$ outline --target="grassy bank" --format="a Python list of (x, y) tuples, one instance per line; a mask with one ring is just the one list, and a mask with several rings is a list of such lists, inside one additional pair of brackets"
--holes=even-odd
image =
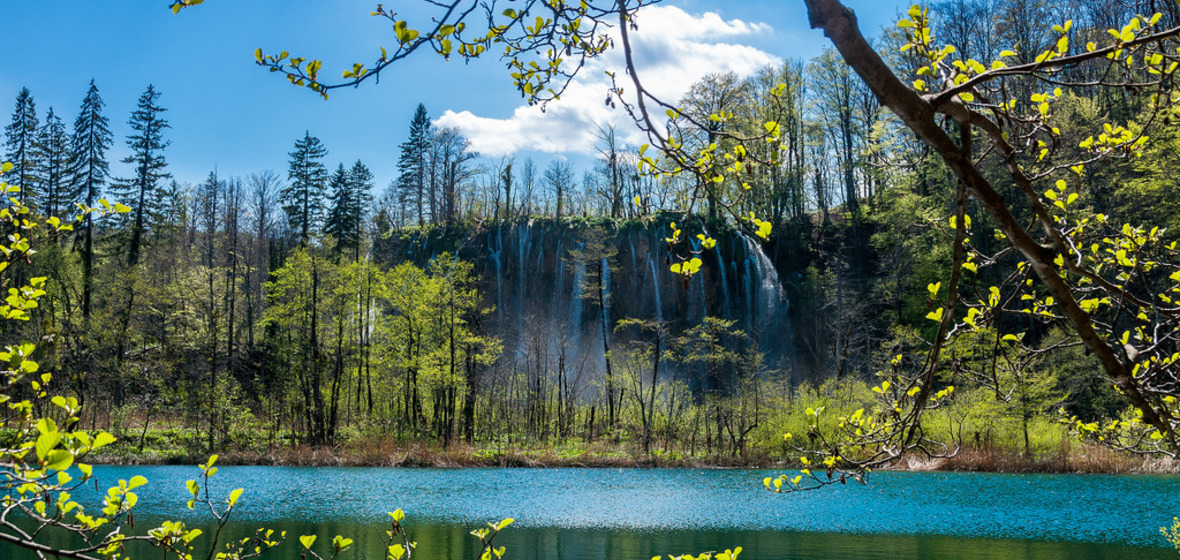
[[(586, 443), (580, 440), (533, 446), (455, 443), (446, 448), (433, 443), (399, 442), (387, 437), (363, 437), (333, 446), (316, 446), (297, 444), (278, 444), (267, 446), (230, 447), (219, 452), (221, 464), (238, 465), (405, 467), (462, 468), (467, 467), (588, 468), (770, 468), (797, 469), (801, 465), (763, 452), (749, 452), (743, 455), (691, 454), (658, 449), (646, 454), (637, 447), (605, 441)], [(982, 447), (961, 449), (957, 454), (946, 458), (908, 456), (891, 466), (889, 470), (998, 472), (1009, 473), (1135, 473), (1180, 474), (1180, 461), (1143, 457), (1064, 440), (1056, 449), (1031, 456), (1013, 450)], [(197, 434), (181, 429), (160, 429), (122, 439), (92, 461), (101, 464), (194, 464), (204, 461), (208, 453), (197, 443)]]

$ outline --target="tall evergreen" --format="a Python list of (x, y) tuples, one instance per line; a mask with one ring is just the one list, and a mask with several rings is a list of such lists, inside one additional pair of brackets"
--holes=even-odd
[(5, 127), (7, 150), (3, 161), (13, 163), (13, 169), (5, 180), (9, 185), (22, 188), (18, 197), (21, 202), (29, 201), (32, 196), (31, 192), (36, 188), (36, 175), (35, 148), (38, 129), (38, 122), (34, 100), (28, 88), (22, 88), (17, 96), (11, 123)]
[(401, 152), (398, 162), (398, 172), (397, 189), (399, 202), (407, 207), (413, 207), (416, 211), (419, 227), (425, 224), (424, 200), (426, 196), (428, 176), (428, 158), (432, 134), (431, 123), (424, 105), (419, 104), (411, 121), (409, 135), (406, 141), (401, 144)]
[(327, 169), (321, 160), (326, 156), (327, 151), (320, 140), (305, 131), (305, 137), (296, 141), (294, 151), (289, 153), (290, 158), (288, 178), (291, 182), (280, 192), (280, 201), (287, 216), (290, 230), (298, 235), (300, 245), (306, 245), (319, 223), (322, 202), (327, 179)]
[(165, 171), (167, 164), (162, 151), (171, 143), (163, 138), (163, 131), (171, 126), (160, 116), (166, 110), (157, 104), (160, 94), (150, 84), (138, 100), (137, 107), (128, 122), (133, 131), (126, 141), (132, 153), (120, 161), (134, 165), (134, 176), (114, 186), (116, 193), (132, 208), (133, 220), (128, 247), (128, 266), (135, 266), (139, 260), (142, 241), (149, 220), (153, 220), (157, 210), (154, 204), (157, 200), (155, 190), (161, 181), (172, 176)]
[[(100, 194), (102, 185), (106, 182), (109, 172), (109, 163), (106, 158), (106, 151), (113, 142), (107, 117), (102, 114), (104, 103), (92, 79), (74, 124), (71, 142), (71, 163), (69, 177), (70, 188), (74, 198), (88, 207), (94, 206)], [(92, 218), (88, 212), (84, 218), (82, 234), (83, 252), (82, 256), (83, 278), (82, 310), (84, 319), (90, 319), (93, 258), (93, 227)]]
[(71, 151), (70, 140), (63, 122), (50, 107), (44, 124), (38, 132), (35, 159), (39, 165), (39, 188), (37, 194), (37, 205), (46, 216), (58, 216), (60, 212), (66, 212), (76, 200), (76, 195), (70, 184), (69, 173), (71, 166)]
[(349, 170), (341, 164), (333, 174), (330, 183), (330, 203), (324, 231), (330, 234), (337, 240), (337, 251), (351, 249), (354, 259), (358, 259), (363, 236), (364, 222), (372, 201), (371, 191), (373, 184), (373, 176), (370, 170), (358, 159)]
[(337, 240), (337, 248), (340, 249), (346, 242), (344, 238), (349, 235), (348, 218), (350, 211), (351, 186), (349, 182), (348, 172), (342, 162), (331, 175), (328, 184), (328, 206), (324, 224), (324, 233), (332, 235)]

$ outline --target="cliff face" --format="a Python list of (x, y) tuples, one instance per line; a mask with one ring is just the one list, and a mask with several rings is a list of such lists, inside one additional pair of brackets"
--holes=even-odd
[[(689, 282), (669, 270), (671, 259), (665, 239), (669, 234), (666, 226), (634, 224), (617, 228), (610, 226), (595, 230), (583, 223), (528, 222), (404, 234), (381, 242), (376, 249), (378, 259), (392, 264), (407, 259), (422, 264), (441, 252), (452, 252), (474, 263), (486, 304), (495, 310), (482, 320), (484, 330), (504, 340), (504, 360), (527, 359), (541, 340), (549, 354), (556, 348), (565, 348), (564, 358), (572, 370), (603, 371), (602, 319), (605, 314), (612, 347), (629, 335), (612, 329), (623, 318), (655, 319), (665, 322), (674, 336), (700, 323), (706, 315), (732, 320), (756, 342), (765, 356), (765, 367), (789, 374), (793, 371), (796, 342), (791, 326), (788, 296), (776, 268), (759, 243), (735, 231), (713, 232), (718, 246), (702, 253), (703, 267)], [(599, 263), (578, 263), (569, 252), (584, 246), (587, 235), (604, 233), (614, 256)], [(607, 308), (603, 314), (596, 298), (580, 297), (579, 285), (601, 267)]]

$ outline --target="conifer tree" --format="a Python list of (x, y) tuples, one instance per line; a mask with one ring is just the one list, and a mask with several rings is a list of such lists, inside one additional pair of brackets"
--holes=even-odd
[[(72, 197), (88, 207), (93, 206), (100, 195), (102, 185), (106, 182), (109, 172), (109, 163), (106, 158), (106, 151), (111, 145), (113, 140), (107, 117), (102, 114), (104, 103), (92, 79), (74, 124), (71, 142), (71, 162), (69, 180)], [(83, 277), (82, 309), (84, 319), (90, 318), (93, 257), (93, 225), (90, 213), (85, 213), (82, 232), (82, 255)]]
[(428, 155), (432, 135), (431, 124), (424, 104), (419, 104), (411, 121), (409, 135), (406, 141), (401, 144), (401, 153), (398, 163), (399, 176), (397, 182), (398, 199), (401, 204), (415, 209), (419, 226), (424, 225), (426, 220), (424, 205), (424, 201), (428, 178)]
[(359, 258), (359, 250), (364, 234), (364, 225), (373, 201), (372, 189), (374, 185), (374, 176), (367, 166), (357, 159), (349, 171), (349, 181), (352, 187), (352, 214), (350, 218), (356, 241), (354, 245), (354, 260)]
[(349, 212), (350, 190), (348, 171), (341, 162), (331, 175), (328, 184), (328, 190), (327, 195), (329, 204), (324, 224), (324, 233), (332, 235), (337, 240), (337, 250), (340, 250), (345, 241), (344, 237), (348, 236), (347, 216)]
[(294, 151), (289, 153), (290, 157), (288, 178), (291, 182), (281, 190), (280, 201), (286, 214), (291, 232), (298, 235), (300, 245), (306, 245), (318, 226), (328, 171), (322, 161), (327, 152), (320, 140), (305, 131), (305, 137), (296, 141)]
[(128, 266), (135, 266), (139, 261), (141, 245), (148, 221), (153, 220), (157, 210), (154, 205), (157, 200), (155, 191), (161, 180), (172, 177), (165, 171), (167, 164), (162, 151), (171, 143), (163, 139), (163, 131), (171, 126), (160, 116), (165, 110), (157, 104), (160, 94), (151, 84), (139, 98), (137, 107), (128, 122), (133, 131), (126, 141), (132, 153), (120, 161), (134, 165), (134, 176), (113, 187), (124, 203), (132, 207), (133, 222), (128, 249)]
[(35, 157), (39, 167), (38, 173), (40, 186), (37, 195), (37, 205), (46, 216), (58, 217), (59, 213), (67, 210), (77, 199), (71, 186), (68, 175), (71, 165), (70, 141), (63, 122), (50, 107), (44, 124), (38, 132)]
[(7, 151), (3, 160), (13, 164), (13, 169), (6, 176), (6, 180), (10, 186), (15, 186), (21, 189), (17, 199), (24, 203), (30, 200), (32, 191), (36, 188), (36, 178), (35, 147), (38, 128), (38, 122), (34, 100), (28, 88), (22, 88), (17, 96), (11, 123), (5, 127)]
[(352, 249), (354, 260), (359, 259), (359, 251), (363, 236), (364, 222), (372, 201), (371, 193), (373, 178), (371, 171), (358, 159), (349, 170), (341, 164), (333, 174), (330, 183), (330, 205), (324, 231), (330, 234), (337, 240), (337, 251), (341, 252), (347, 249)]

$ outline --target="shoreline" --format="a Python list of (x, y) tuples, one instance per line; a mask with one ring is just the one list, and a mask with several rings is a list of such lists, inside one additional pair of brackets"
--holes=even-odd
[[(461, 445), (453, 445), (448, 449), (420, 444), (411, 444), (378, 449), (352, 449), (340, 446), (299, 446), (260, 451), (230, 450), (219, 454), (218, 464), (230, 466), (367, 467), (392, 468), (535, 468), (542, 469), (587, 468), (669, 469), (678, 468), (709, 469), (771, 469), (798, 470), (801, 465), (762, 455), (741, 457), (723, 456), (666, 456), (662, 454), (643, 455), (616, 448), (564, 455), (552, 449), (515, 449), (498, 452)], [(1031, 459), (1019, 454), (965, 448), (951, 458), (904, 457), (891, 466), (874, 470), (902, 472), (969, 472), (1023, 474), (1180, 474), (1180, 461), (1167, 458), (1145, 458), (1118, 454), (1102, 448), (1087, 448), (1069, 455)], [(181, 452), (166, 454), (150, 451), (141, 454), (125, 450), (117, 453), (103, 453), (89, 458), (90, 464), (124, 466), (151, 465), (195, 465), (207, 459), (207, 454)]]

